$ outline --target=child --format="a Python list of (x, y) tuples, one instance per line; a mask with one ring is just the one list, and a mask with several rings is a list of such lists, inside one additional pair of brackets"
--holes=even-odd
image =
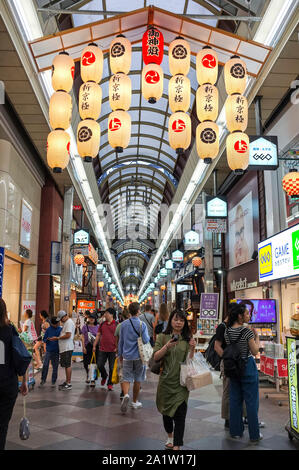
[(59, 351), (58, 340), (54, 341), (49, 341), (49, 338), (56, 337), (60, 335), (62, 329), (59, 325), (59, 321), (56, 317), (52, 317), (50, 321), (51, 325), (45, 332), (43, 339), (43, 341), (46, 345), (46, 352), (43, 366), (42, 370), (40, 387), (43, 387), (46, 381), (48, 372), (49, 364), (51, 360), (53, 370), (52, 375), (52, 387), (55, 387), (57, 376), (59, 361)]

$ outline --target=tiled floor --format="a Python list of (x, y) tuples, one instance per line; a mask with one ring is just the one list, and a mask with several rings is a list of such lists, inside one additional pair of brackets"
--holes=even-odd
[[(27, 416), (30, 421), (31, 435), (28, 441), (20, 441), (18, 434), (18, 429), (23, 410), (22, 396), (18, 397), (9, 429), (6, 450), (24, 450), (28, 449), (51, 450), (126, 450), (164, 450), (165, 434), (162, 425), (162, 419), (155, 406), (155, 399), (157, 376), (147, 372), (148, 380), (143, 384), (139, 399), (143, 404), (143, 408), (138, 410), (129, 409), (125, 416), (120, 411), (119, 384), (112, 393), (98, 384), (94, 390), (86, 386), (82, 362), (73, 365), (73, 388), (69, 392), (51, 388), (47, 383), (43, 389), (39, 389), (37, 384), (27, 397)], [(279, 406), (272, 401), (264, 398), (264, 392), (260, 390), (260, 417), (267, 425), (262, 431), (264, 438), (257, 446), (250, 445), (247, 430), (241, 440), (237, 441), (230, 438), (228, 432), (224, 430), (223, 421), (220, 417), (221, 394), (222, 390), (221, 382), (215, 372), (213, 384), (190, 394), (186, 424), (184, 449), (213, 450), (299, 450), (299, 444), (289, 440), (284, 427), (288, 420), (288, 406)], [(59, 383), (64, 380), (62, 370), (59, 370)]]

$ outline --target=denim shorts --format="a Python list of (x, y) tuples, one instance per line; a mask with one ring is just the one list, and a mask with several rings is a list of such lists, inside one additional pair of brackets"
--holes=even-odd
[(123, 359), (122, 382), (142, 382), (146, 379), (145, 378), (146, 367), (145, 367), (140, 359), (136, 360), (129, 360)]

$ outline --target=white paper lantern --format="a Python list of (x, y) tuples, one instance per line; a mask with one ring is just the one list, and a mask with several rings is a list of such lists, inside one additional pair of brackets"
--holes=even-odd
[(62, 91), (58, 91), (53, 94), (50, 99), (49, 108), (49, 112), (50, 124), (53, 129), (59, 129), (66, 130), (70, 125), (72, 113), (72, 99), (70, 95), (66, 92)]
[(209, 83), (213, 85), (216, 83), (218, 76), (218, 55), (211, 47), (207, 46), (197, 53), (196, 60), (196, 67), (197, 79), (200, 86), (204, 84)]
[(213, 122), (206, 122), (208, 121), (200, 123), (197, 127), (196, 132), (196, 144), (198, 156), (207, 164), (211, 163), (214, 158), (216, 158), (219, 152), (219, 129), (217, 124)]
[(130, 41), (126, 37), (122, 35), (118, 35), (110, 44), (110, 67), (113, 74), (121, 73), (128, 74), (130, 71), (131, 63), (132, 47)]
[(179, 37), (170, 43), (169, 48), (169, 68), (172, 75), (182, 74), (187, 76), (190, 68), (190, 46), (188, 42), (183, 38)]
[(164, 77), (163, 70), (161, 66), (153, 63), (154, 64), (149, 64), (144, 67), (142, 71), (142, 94), (145, 99), (151, 104), (155, 103), (162, 97), (163, 91), (163, 83)]
[(247, 79), (247, 70), (245, 62), (241, 60), (239, 56), (232, 56), (232, 58), (225, 63), (224, 70), (224, 74), (225, 86), (227, 94), (230, 95), (236, 93), (242, 94), (245, 92)]
[(109, 85), (109, 100), (110, 106), (113, 111), (120, 110), (128, 111), (130, 107), (131, 103), (131, 97), (132, 93), (131, 80), (126, 74), (122, 73), (117, 73), (110, 78)]
[(227, 97), (225, 105), (226, 121), (227, 127), (230, 132), (239, 131), (245, 132), (248, 124), (248, 104), (247, 99), (244, 95), (235, 94)]
[(64, 52), (60, 52), (54, 59), (52, 65), (52, 86), (55, 91), (62, 91), (69, 92), (73, 85), (75, 67), (74, 60), (70, 57), (68, 53)]
[(176, 112), (170, 116), (169, 121), (168, 129), (169, 137), (169, 143), (171, 147), (177, 151), (177, 153), (181, 153), (190, 146), (191, 142), (191, 121), (190, 116), (185, 113), (181, 112)]
[(100, 126), (98, 122), (92, 119), (87, 119), (80, 122), (77, 129), (77, 146), (79, 155), (83, 158), (85, 162), (90, 162), (98, 155), (100, 144), (100, 137), (101, 135)]
[(229, 167), (238, 174), (242, 174), (247, 168), (249, 163), (249, 138), (246, 133), (240, 132), (234, 132), (227, 137), (226, 144), (227, 159)]
[(70, 137), (68, 133), (62, 130), (55, 130), (48, 134), (47, 145), (47, 161), (48, 165), (52, 168), (54, 173), (61, 173), (63, 169), (67, 166), (69, 161), (70, 143)]
[(86, 82), (81, 85), (79, 92), (79, 111), (81, 119), (92, 119), (97, 120), (100, 116), (102, 100), (102, 91), (101, 87), (97, 83), (91, 82)]
[(103, 53), (101, 49), (94, 43), (90, 43), (88, 46), (83, 49), (81, 56), (81, 77), (84, 82), (92, 81), (98, 83), (102, 80), (103, 66)]
[(114, 111), (109, 115), (108, 122), (108, 140), (111, 147), (115, 148), (116, 152), (122, 152), (129, 144), (130, 139), (131, 135), (131, 118), (128, 112), (124, 111)]
[(214, 85), (208, 84), (204, 84), (198, 88), (196, 95), (196, 102), (197, 116), (200, 122), (206, 121), (207, 120), (216, 121), (218, 114), (218, 89)]
[(190, 81), (187, 76), (181, 75), (174, 75), (169, 81), (169, 104), (170, 108), (173, 113), (178, 111), (187, 112), (190, 106), (190, 100), (191, 88)]

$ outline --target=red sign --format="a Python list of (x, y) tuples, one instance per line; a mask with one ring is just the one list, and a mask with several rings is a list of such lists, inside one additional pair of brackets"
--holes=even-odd
[(111, 119), (109, 123), (109, 129), (110, 131), (114, 131), (119, 130), (121, 126), (121, 122), (120, 119), (119, 119), (115, 117), (116, 118)]
[(172, 130), (175, 132), (183, 132), (185, 130), (186, 126), (185, 122), (183, 120), (179, 119), (178, 119), (174, 121), (172, 125)]
[(203, 66), (207, 68), (215, 68), (216, 64), (216, 60), (214, 56), (211, 54), (205, 54), (207, 55), (203, 56), (202, 61)]
[(246, 153), (248, 147), (246, 142), (243, 140), (237, 140), (234, 145), (234, 149), (239, 153)]
[(155, 63), (160, 65), (163, 59), (164, 45), (164, 39), (162, 33), (154, 27), (151, 27), (144, 33), (142, 41), (142, 46), (143, 60), (146, 65), (151, 63)]
[(277, 359), (277, 366), (278, 376), (279, 378), (288, 377), (288, 368), (287, 359)]
[(145, 76), (145, 80), (147, 83), (152, 84), (158, 83), (160, 79), (160, 74), (153, 70), (150, 71), (148, 71)]
[(73, 210), (82, 210), (82, 208), (83, 210), (82, 205), (73, 205)]
[(265, 368), (265, 374), (270, 376), (274, 377), (274, 358), (272, 358), (266, 357)]
[(82, 64), (83, 66), (87, 66), (91, 65), (95, 62), (96, 58), (94, 53), (90, 51), (86, 51), (83, 56), (82, 59)]
[(266, 357), (261, 355), (260, 358), (260, 371), (264, 373), (265, 373), (265, 367)]

